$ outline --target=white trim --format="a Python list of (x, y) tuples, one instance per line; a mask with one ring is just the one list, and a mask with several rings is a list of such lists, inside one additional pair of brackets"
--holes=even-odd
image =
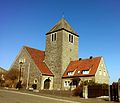
[[(37, 84), (38, 83), (38, 79), (36, 77), (34, 80), (34, 84)], [(37, 79), (37, 83), (36, 81)]]
[(64, 83), (64, 87), (70, 87), (70, 80), (65, 80)]
[[(70, 44), (74, 44), (74, 35), (70, 33), (68, 33), (68, 41)], [(69, 35), (73, 37), (73, 42), (69, 41)]]
[[(55, 33), (51, 33), (51, 42), (52, 42), (56, 42), (57, 40), (57, 32), (53, 32)], [(54, 40), (55, 35), (54, 37), (54, 35), (56, 34), (56, 40)], [(53, 41), (52, 40), (52, 35), (53, 37)]]
[(26, 89), (30, 88), (29, 87), (29, 74), (30, 68), (30, 64), (29, 62), (28, 69), (27, 80), (27, 84)]

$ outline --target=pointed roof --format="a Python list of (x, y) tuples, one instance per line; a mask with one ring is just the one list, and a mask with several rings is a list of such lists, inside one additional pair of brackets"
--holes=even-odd
[[(95, 76), (97, 70), (100, 63), (100, 61), (102, 57), (97, 57), (90, 59), (86, 59), (74, 61), (71, 61), (68, 67), (63, 75), (63, 78), (72, 77), (77, 77), (75, 76), (79, 77), (90, 76)], [(89, 71), (89, 73), (87, 74), (83, 74), (83, 71)], [(69, 72), (73, 72), (75, 74), (71, 75), (68, 75)]]
[(36, 65), (39, 69), (42, 74), (45, 75), (53, 76), (53, 74), (49, 69), (45, 63), (44, 60), (45, 56), (45, 52), (43, 51), (32, 48), (25, 46), (24, 46), (30, 55), (32, 59)]
[(56, 32), (60, 30), (64, 30), (73, 34), (77, 36), (79, 35), (72, 29), (72, 28), (66, 20), (62, 17), (62, 18), (50, 31), (46, 33), (46, 35), (51, 33)]
[(7, 72), (7, 70), (6, 70), (1, 67), (0, 68), (0, 72)]

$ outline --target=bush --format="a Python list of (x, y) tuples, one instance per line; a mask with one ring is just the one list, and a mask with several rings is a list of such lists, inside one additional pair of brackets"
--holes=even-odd
[(2, 85), (5, 87), (12, 87), (12, 80), (6, 80), (4, 84)]
[(73, 90), (73, 96), (78, 96), (83, 97), (82, 93), (83, 95), (83, 86), (79, 86)]

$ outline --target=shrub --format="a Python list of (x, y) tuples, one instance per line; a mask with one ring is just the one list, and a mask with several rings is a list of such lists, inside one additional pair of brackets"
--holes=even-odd
[(83, 86), (80, 86), (76, 87), (73, 91), (73, 96), (77, 96), (84, 97), (82, 96), (83, 92)]
[(3, 85), (5, 87), (12, 87), (12, 80), (8, 79), (8, 81), (7, 79)]

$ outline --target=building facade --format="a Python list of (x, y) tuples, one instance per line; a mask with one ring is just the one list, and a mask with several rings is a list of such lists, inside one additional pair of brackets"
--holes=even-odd
[[(103, 82), (100, 83), (107, 83), (108, 85), (109, 80), (109, 76), (105, 65), (102, 57), (99, 57), (99, 60), (97, 60), (93, 58), (87, 61), (92, 60), (95, 62), (92, 64), (89, 62), (86, 63), (85, 59), (80, 61), (78, 57), (78, 43), (79, 37), (78, 35), (72, 28), (64, 18), (62, 18), (50, 31), (46, 33), (46, 46), (45, 51), (43, 51), (29, 47), (25, 46), (23, 47), (16, 58), (11, 67), (11, 69), (14, 68), (20, 69), (21, 77), (19, 77), (23, 82), (24, 86), (25, 84), (27, 89), (28, 88), (32, 86), (32, 84), (36, 84), (37, 85), (37, 89), (48, 89), (53, 90), (51, 89), (58, 90), (66, 90), (66, 88), (69, 88), (69, 83), (71, 82), (71, 78), (73, 78), (76, 76), (80, 77), (82, 81), (90, 78), (96, 82), (100, 82), (101, 80), (102, 74), (103, 76), (105, 71), (106, 76), (103, 80), (103, 77), (102, 80)], [(93, 74), (88, 76), (89, 75), (83, 74), (85, 75), (74, 75), (79, 69), (80, 68), (76, 68), (76, 64), (78, 67), (83, 64), (80, 63), (86, 64), (86, 66), (82, 68), (84, 69), (88, 68), (88, 65), (94, 65), (90, 68), (95, 72)], [(97, 75), (99, 74), (99, 68), (101, 71), (101, 75)], [(98, 65), (97, 66), (94, 71), (94, 66)], [(20, 65), (20, 60), (22, 63), (22, 65)], [(69, 71), (71, 70), (71, 67), (73, 71)]]
[(54, 75), (54, 83), (53, 85), (55, 89), (61, 89), (62, 87), (62, 79), (61, 79), (63, 74), (68, 66), (70, 62), (70, 61), (75, 60), (79, 59), (78, 58), (78, 37), (79, 37), (74, 31), (71, 27), (65, 20), (66, 19), (62, 18), (46, 35), (46, 41), (45, 58), (45, 63), (46, 63), (48, 67)]

